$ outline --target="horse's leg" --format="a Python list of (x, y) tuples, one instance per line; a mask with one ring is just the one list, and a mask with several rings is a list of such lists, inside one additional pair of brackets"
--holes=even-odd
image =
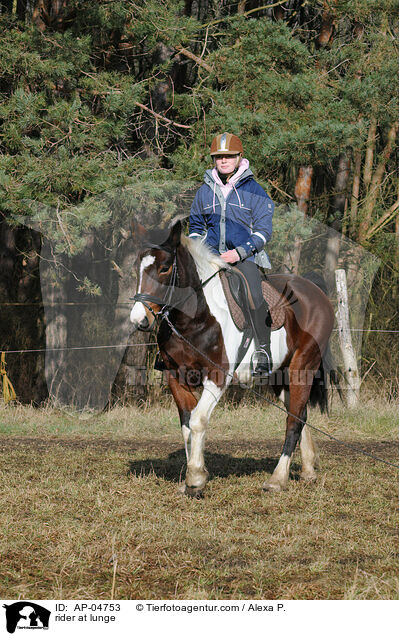
[[(318, 466), (319, 462), (317, 450), (313, 441), (309, 427), (305, 424), (301, 432), (300, 443), (300, 447), (302, 462), (302, 468), (300, 478), (305, 481), (312, 481), (316, 480), (316, 476), (315, 467)], [(306, 415), (304, 418), (306, 422)]]
[[(276, 492), (286, 488), (288, 484), (290, 466), (293, 454), (303, 429), (303, 421), (306, 420), (306, 405), (308, 401), (312, 384), (314, 373), (311, 369), (318, 369), (318, 364), (312, 355), (312, 360), (309, 360), (309, 353), (297, 350), (292, 358), (289, 369), (289, 403), (284, 446), (278, 463), (269, 481), (264, 484), (263, 489)], [(305, 448), (308, 440), (307, 433), (305, 433)]]
[(204, 457), (204, 449), (206, 429), (211, 414), (224, 391), (224, 388), (219, 387), (209, 379), (205, 379), (203, 383), (203, 391), (200, 399), (197, 405), (191, 413), (189, 424), (191, 435), (191, 449), (190, 456), (188, 461), (185, 481), (186, 485), (185, 491), (187, 495), (194, 497), (200, 497), (208, 479), (209, 474), (205, 466)]
[[(315, 469), (319, 464), (319, 460), (317, 450), (312, 437), (311, 432), (308, 426), (304, 424), (299, 440), (302, 463), (302, 468), (300, 478), (305, 481), (314, 481), (317, 477)], [(289, 390), (285, 389), (284, 402), (288, 412), (290, 409), (290, 395)], [(307, 407), (305, 406), (301, 419), (306, 422), (307, 420)]]
[(178, 409), (180, 420), (182, 433), (185, 445), (186, 457), (188, 462), (190, 454), (190, 439), (191, 435), (189, 423), (192, 411), (198, 403), (198, 399), (190, 386), (178, 381), (173, 373), (169, 371), (168, 378), (168, 383)]

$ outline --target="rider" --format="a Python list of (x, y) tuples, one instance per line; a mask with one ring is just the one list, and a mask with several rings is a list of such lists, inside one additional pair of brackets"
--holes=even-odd
[(251, 314), (255, 334), (256, 354), (256, 367), (253, 375), (266, 376), (271, 373), (272, 365), (270, 345), (270, 319), (268, 306), (262, 295), (261, 276), (257, 265), (266, 268), (272, 267), (264, 249), (272, 233), (273, 202), (254, 178), (247, 159), (243, 157), (243, 148), (240, 138), (230, 133), (223, 133), (213, 139), (210, 151), (214, 164), (213, 169), (207, 170), (204, 176), (204, 183), (197, 192), (191, 208), (189, 224), (190, 237), (195, 238), (201, 237), (212, 250), (220, 254), (223, 261), (238, 268), (245, 276), (249, 284), (255, 307)]

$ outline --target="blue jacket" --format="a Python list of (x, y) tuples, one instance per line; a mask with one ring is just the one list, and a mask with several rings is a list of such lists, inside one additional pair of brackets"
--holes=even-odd
[(241, 259), (255, 260), (256, 263), (264, 267), (271, 267), (267, 256), (263, 250), (272, 233), (272, 220), (274, 209), (273, 202), (263, 189), (255, 180), (251, 169), (246, 169), (225, 200), (219, 186), (214, 180), (211, 170), (207, 170), (204, 176), (204, 183), (197, 192), (192, 205), (189, 220), (189, 237), (202, 237), (212, 250), (219, 254), (231, 249), (236, 249)]

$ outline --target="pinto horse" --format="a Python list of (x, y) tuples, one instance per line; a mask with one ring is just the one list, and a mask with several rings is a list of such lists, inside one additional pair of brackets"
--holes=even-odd
[[(242, 335), (233, 322), (222, 287), (218, 271), (229, 267), (201, 241), (185, 237), (179, 220), (172, 227), (167, 236), (157, 240), (142, 235), (143, 247), (138, 262), (138, 289), (130, 316), (135, 329), (151, 330), (159, 319), (158, 340), (160, 354), (164, 363), (170, 389), (178, 408), (187, 458), (187, 468), (185, 478), (185, 494), (195, 497), (201, 496), (209, 476), (204, 460), (204, 449), (206, 429), (212, 412), (224, 392), (234, 377), (241, 383), (251, 381), (251, 357), (254, 351), (254, 343), (250, 345), (238, 367), (236, 361)], [(270, 381), (274, 391), (284, 402), (287, 410), (286, 433), (282, 453), (273, 474), (262, 487), (269, 491), (279, 491), (287, 487), (292, 456), (299, 439), (302, 459), (301, 479), (310, 481), (316, 479), (315, 466), (317, 456), (310, 432), (306, 425), (307, 403), (319, 404), (323, 411), (327, 405), (327, 389), (324, 383), (323, 354), (328, 351), (328, 344), (334, 321), (334, 312), (329, 300), (317, 285), (306, 279), (295, 275), (274, 275), (267, 278), (280, 293), (285, 302), (285, 320), (282, 328), (272, 332), (271, 344), (273, 363), (273, 374)], [(199, 398), (197, 389), (203, 387)]]

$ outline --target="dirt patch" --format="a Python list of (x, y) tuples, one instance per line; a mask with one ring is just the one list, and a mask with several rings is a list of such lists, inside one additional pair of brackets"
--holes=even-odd
[[(91, 439), (83, 438), (67, 439), (57, 438), (13, 437), (0, 438), (0, 452), (5, 453), (14, 450), (24, 449), (41, 452), (50, 450), (52, 448), (64, 448), (72, 450), (89, 450), (123, 452), (130, 452), (147, 450), (159, 454), (170, 454), (182, 449), (182, 443), (163, 440), (156, 441), (131, 438), (114, 440), (106, 438)], [(317, 441), (317, 445), (321, 451), (329, 454), (341, 456), (350, 456), (357, 451), (370, 453), (385, 459), (394, 459), (399, 457), (399, 441), (384, 441), (350, 442), (352, 449), (335, 441), (324, 441)], [(235, 441), (227, 440), (219, 440), (217, 441), (209, 441), (206, 446), (206, 450), (213, 453), (220, 452), (232, 454), (277, 455), (281, 452), (283, 440), (266, 440), (261, 442), (250, 440)]]
[[(211, 478), (203, 501), (182, 497), (178, 486), (185, 473), (185, 451), (178, 436), (148, 439), (123, 433), (119, 439), (110, 434), (47, 436), (37, 431), (27, 437), (8, 435), (0, 438), (1, 470), (0, 531), (2, 535), (0, 593), (39, 598), (108, 598), (115, 580), (117, 599), (248, 598), (397, 598), (397, 542), (398, 516), (395, 506), (399, 493), (392, 469), (362, 457), (333, 441), (319, 440), (323, 474), (313, 484), (301, 484), (299, 452), (293, 463), (289, 488), (279, 495), (264, 492), (261, 486), (274, 469), (282, 446), (282, 435), (264, 439), (245, 437), (215, 438), (208, 440), (205, 456)], [(357, 439), (353, 446), (397, 463), (399, 443)], [(114, 555), (117, 555), (117, 570), (114, 578)]]

